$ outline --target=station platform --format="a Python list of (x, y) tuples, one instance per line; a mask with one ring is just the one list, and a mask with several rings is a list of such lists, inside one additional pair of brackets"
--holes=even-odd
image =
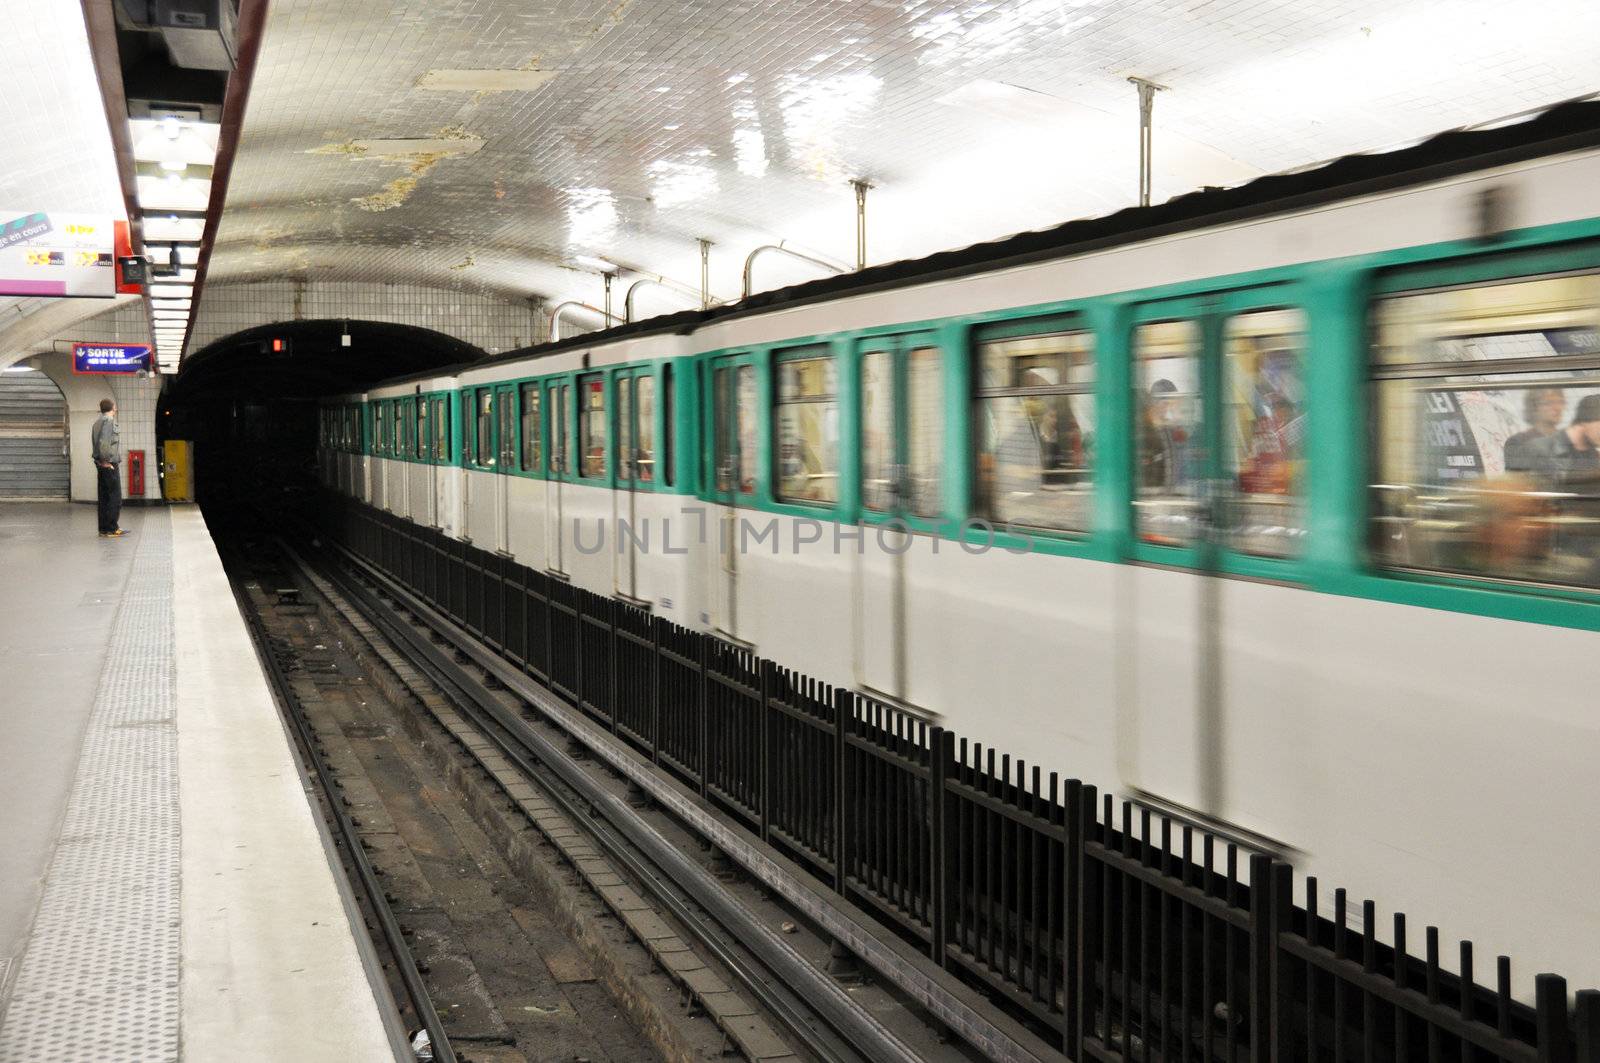
[(94, 506), (0, 502), (0, 1060), (381, 1060), (409, 1058), (395, 1011), (344, 881), (204, 521), (195, 507), (125, 508), (122, 539), (98, 538)]

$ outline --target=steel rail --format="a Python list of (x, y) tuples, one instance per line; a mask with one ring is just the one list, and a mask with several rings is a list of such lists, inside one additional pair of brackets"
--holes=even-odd
[(434, 1063), (458, 1063), (456, 1056), (398, 922), (386, 900), (384, 890), (364, 850), (356, 827), (338, 799), (338, 790), (331, 772), (316, 746), (316, 738), (285, 670), (272, 650), (271, 641), (256, 607), (233, 574), (229, 574), (230, 584), (276, 697), (300, 738), (332, 812), (336, 828), (383, 935), (415, 1013), (430, 1037)]
[(603, 852), (626, 869), (706, 947), (764, 1007), (820, 1059), (840, 1063), (869, 1060), (890, 1063), (914, 1063), (921, 1058), (897, 1036), (859, 1006), (835, 980), (815, 968), (718, 883), (712, 875), (648, 825), (622, 798), (608, 791), (492, 693), (445, 650), (377, 600), (377, 592), (357, 581), (352, 569), (374, 584), (387, 583), (336, 544), (329, 544), (349, 562), (315, 569), (288, 547), (284, 550), (306, 569), (322, 575), (450, 697), (521, 771), (539, 780), (541, 766), (573, 793), (540, 783), (568, 817), (588, 829)]

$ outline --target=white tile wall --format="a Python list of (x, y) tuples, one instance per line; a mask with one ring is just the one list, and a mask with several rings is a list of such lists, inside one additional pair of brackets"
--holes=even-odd
[[(107, 375), (100, 378), (107, 385), (118, 408), (118, 422), (124, 451), (144, 450), (146, 463), (145, 498), (159, 498), (159, 483), (154, 472), (158, 457), (155, 426), (156, 406), (163, 384), (160, 376), (148, 378), (120, 375)], [(70, 371), (70, 346), (73, 341), (150, 343), (150, 335), (142, 301), (126, 303), (79, 322), (67, 333), (37, 342), (29, 348), (29, 353), (49, 356)], [(84, 409), (74, 409), (69, 443), (74, 470), (74, 497), (81, 497), (86, 490), (80, 482), (82, 471), (88, 465), (82, 449), (87, 446), (87, 424), (97, 415), (89, 402)], [(92, 498), (92, 477), (86, 481)]]
[(256, 326), (296, 320), (357, 320), (404, 324), (430, 329), (477, 346), (492, 354), (528, 345), (543, 338), (547, 320), (540, 304), (523, 299), (507, 299), (498, 295), (410, 284), (287, 280), (249, 283), (209, 283), (202, 291), (198, 315), (186, 351), (191, 354), (219, 339)]

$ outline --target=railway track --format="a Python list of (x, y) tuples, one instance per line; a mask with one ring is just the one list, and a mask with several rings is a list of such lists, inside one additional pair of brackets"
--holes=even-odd
[[(688, 1012), (715, 1024), (724, 1034), (724, 1048), (761, 1061), (790, 1058), (829, 1061), (972, 1060), (981, 1055), (880, 979), (860, 978), (826, 935), (757, 882), (741, 877), (681, 824), (564, 731), (510, 692), (379, 581), (332, 550), (274, 542), (270, 546), (286, 574), (316, 607), (344, 618), (414, 696), (459, 755), (471, 757), (480, 780), (514, 814), (519, 809), (546, 840), (587, 873), (589, 888), (605, 899), (680, 988)], [(413, 1009), (440, 1059), (456, 1058), (424, 983), (348, 815), (331, 799), (336, 828), (359, 881)], [(337, 792), (281, 666), (268, 651), (269, 670), (326, 792)], [(252, 596), (241, 593), (241, 602), (259, 638), (266, 639)]]

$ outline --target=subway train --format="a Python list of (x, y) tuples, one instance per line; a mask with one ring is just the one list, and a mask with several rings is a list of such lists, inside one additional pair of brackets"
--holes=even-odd
[(1500, 128), (1449, 133), (1413, 145), (750, 298), (552, 343), (327, 400), (322, 413), (320, 474), (330, 489), (731, 641), (835, 685), (851, 686), (1003, 751), (1232, 833), (1379, 904), (1380, 936), (1397, 909), (1579, 985), (1600, 984), (1600, 633), (1600, 104), (1576, 103)]

